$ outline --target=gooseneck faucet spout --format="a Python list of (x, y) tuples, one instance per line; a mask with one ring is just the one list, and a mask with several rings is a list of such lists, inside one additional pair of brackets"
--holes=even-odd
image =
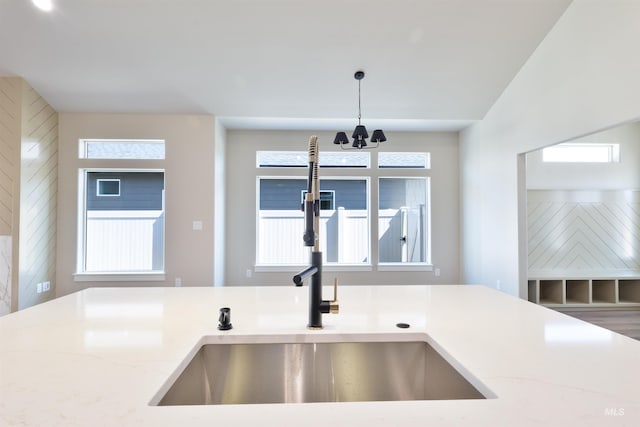
[(337, 313), (339, 309), (337, 298), (337, 280), (334, 284), (334, 299), (330, 301), (322, 299), (322, 253), (319, 248), (320, 192), (319, 188), (318, 169), (319, 158), (317, 136), (311, 136), (309, 143), (309, 174), (306, 193), (303, 205), (305, 228), (303, 237), (304, 245), (308, 247), (313, 247), (310, 257), (310, 266), (294, 276), (293, 280), (296, 286), (302, 286), (304, 280), (311, 277), (309, 297), (309, 316), (308, 329), (322, 329), (322, 313)]

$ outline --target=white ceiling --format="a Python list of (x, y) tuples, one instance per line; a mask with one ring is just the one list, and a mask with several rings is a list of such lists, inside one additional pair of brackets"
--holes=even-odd
[(299, 128), (334, 128), (341, 123), (352, 125), (357, 115), (357, 83), (352, 74), (360, 68), (368, 74), (362, 82), (362, 113), (365, 124), (380, 123), (387, 129), (459, 129), (483, 117), (572, 0), (116, 0), (54, 0), (54, 12), (46, 13), (34, 8), (29, 0), (0, 0), (0, 75), (24, 77), (58, 112), (83, 112), (205, 113), (223, 117), (228, 127)]

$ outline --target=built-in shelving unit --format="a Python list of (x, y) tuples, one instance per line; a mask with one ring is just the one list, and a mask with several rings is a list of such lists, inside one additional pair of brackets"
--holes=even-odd
[(549, 278), (529, 278), (528, 283), (528, 300), (534, 303), (556, 308), (565, 307), (580, 307), (584, 308), (593, 307), (608, 307), (612, 308), (633, 307), (640, 307), (640, 278), (582, 278), (578, 277), (564, 278)]

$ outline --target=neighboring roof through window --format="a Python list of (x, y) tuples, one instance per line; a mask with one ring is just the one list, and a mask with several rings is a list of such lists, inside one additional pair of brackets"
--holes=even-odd
[(165, 159), (165, 140), (107, 140), (87, 139), (80, 141), (80, 158), (91, 159)]

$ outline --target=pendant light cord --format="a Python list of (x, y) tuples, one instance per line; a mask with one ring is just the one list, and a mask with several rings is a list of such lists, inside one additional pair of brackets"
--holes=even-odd
[(358, 118), (358, 125), (361, 125), (361, 89), (360, 84), (361, 86), (361, 80), (358, 80), (358, 111), (359, 109)]

